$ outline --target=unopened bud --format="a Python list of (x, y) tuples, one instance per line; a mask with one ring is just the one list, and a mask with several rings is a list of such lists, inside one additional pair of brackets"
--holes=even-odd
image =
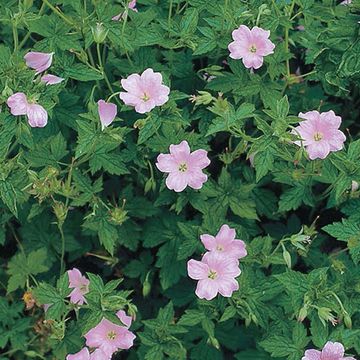
[(128, 212), (122, 208), (116, 207), (110, 211), (111, 220), (117, 225), (122, 225), (128, 218), (127, 214)]
[(347, 328), (350, 329), (352, 328), (352, 322), (351, 318), (348, 313), (345, 313), (344, 316), (344, 323)]
[(291, 256), (289, 252), (287, 251), (285, 247), (283, 247), (283, 257), (286, 264), (289, 269), (291, 269), (292, 262), (291, 261)]
[(102, 23), (97, 23), (96, 26), (91, 27), (92, 32), (95, 43), (96, 43), (100, 44), (104, 42), (106, 38), (109, 31), (109, 30), (104, 27)]
[(299, 322), (303, 322), (306, 317), (307, 317), (308, 313), (308, 306), (306, 305), (304, 305), (300, 310), (299, 312), (298, 319)]
[(58, 224), (61, 225), (65, 222), (66, 216), (67, 218), (68, 208), (62, 202), (56, 201), (53, 206), (53, 210), (58, 221)]

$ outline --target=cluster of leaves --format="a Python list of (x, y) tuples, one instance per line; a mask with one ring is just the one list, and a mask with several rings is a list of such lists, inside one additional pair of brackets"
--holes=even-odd
[[(307, 347), (320, 348), (329, 340), (342, 342), (350, 355), (360, 354), (360, 192), (355, 185), (360, 182), (359, 95), (360, 55), (359, 34), (360, 0), (344, 6), (333, 0), (137, 0), (138, 13), (129, 9), (127, 0), (9, 0), (0, 2), (0, 296), (0, 359), (64, 359), (67, 353), (81, 350), (84, 333), (105, 317), (118, 324), (114, 311), (123, 308), (137, 317), (132, 330), (138, 335), (134, 348), (120, 356), (132, 359), (186, 359), (299, 360)], [(186, 261), (205, 252), (198, 237), (203, 233), (215, 234), (224, 223), (236, 229), (237, 237), (246, 241), (248, 256), (241, 261), (240, 289), (230, 299), (218, 297), (210, 302), (195, 298), (195, 283), (186, 275)], [(168, 103), (142, 116), (113, 96), (112, 101), (118, 105), (118, 116), (113, 124), (102, 131), (95, 102), (121, 90), (120, 79), (150, 67), (161, 73), (171, 91)], [(316, 109), (335, 112), (343, 118), (342, 129), (348, 137), (344, 149), (321, 160), (310, 161), (304, 149), (293, 144), (292, 128), (300, 121), (296, 114)], [(187, 139), (192, 149), (207, 149), (212, 163), (207, 170), (209, 179), (200, 191), (188, 189), (178, 194), (165, 188), (162, 174), (155, 169), (156, 155)], [(276, 49), (253, 74), (238, 60), (231, 60), (227, 49), (232, 31), (242, 24), (269, 29)], [(8, 97), (19, 90), (40, 103), (49, 112), (49, 123), (44, 129), (31, 129), (23, 116), (13, 117), (5, 104)], [(65, 79), (60, 85), (46, 86), (25, 65), (23, 57), (29, 50), (55, 53), (51, 71)], [(64, 271), (75, 266), (88, 274), (90, 285), (87, 306), (79, 312), (68, 302), (68, 278)], [(96, 45), (93, 35), (100, 23), (106, 37), (103, 43)], [(32, 295), (36, 304), (28, 311), (21, 298), (25, 292)], [(41, 307), (52, 303), (45, 315)], [(123, 12), (119, 22), (111, 18)]]

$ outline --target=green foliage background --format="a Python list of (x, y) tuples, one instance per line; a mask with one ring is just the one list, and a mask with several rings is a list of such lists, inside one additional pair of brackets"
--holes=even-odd
[[(359, 35), (360, 1), (355, 0), (347, 7), (334, 0), (251, 0), (137, 0), (138, 13), (127, 9), (127, 1), (77, 0), (0, 0), (0, 7), (0, 250), (0, 359), (64, 359), (67, 353), (79, 351), (83, 344), (82, 335), (104, 316), (115, 322), (114, 311), (122, 307), (133, 313), (137, 312), (133, 330), (137, 335), (135, 347), (117, 358), (156, 360), (167, 359), (300, 360), (306, 348), (320, 348), (329, 340), (342, 342), (349, 353), (356, 357), (360, 352), (360, 192), (351, 190), (353, 180), (360, 183), (359, 99), (360, 49)], [(198, 300), (194, 294), (195, 284), (186, 274), (186, 261), (191, 257), (199, 259), (204, 250), (199, 240), (201, 233), (215, 234), (224, 222), (237, 229), (238, 237), (246, 242), (249, 255), (241, 261), (240, 289), (229, 299), (219, 297), (211, 302)], [(114, 97), (120, 111), (114, 124), (102, 132), (95, 102), (121, 90), (120, 80), (132, 73), (140, 73), (148, 67), (161, 72), (171, 91), (169, 103), (147, 115), (139, 115)], [(303, 149), (292, 144), (291, 127), (298, 123), (297, 113), (316, 109), (333, 110), (343, 118), (342, 130), (347, 134), (346, 148), (322, 160), (309, 161)], [(162, 174), (154, 166), (158, 154), (185, 139), (195, 149), (207, 149), (213, 164), (208, 168), (209, 180), (200, 191), (187, 190), (177, 195), (165, 188)], [(276, 48), (260, 70), (250, 73), (241, 62), (229, 59), (227, 46), (231, 40), (231, 32), (241, 24), (269, 29)], [(5, 102), (11, 94), (21, 90), (45, 107), (51, 116), (45, 129), (31, 129), (24, 118), (11, 116)], [(34, 72), (26, 67), (23, 57), (28, 50), (55, 52), (51, 72), (66, 79), (61, 85), (45, 86), (34, 79)], [(89, 306), (75, 315), (65, 298), (69, 294), (67, 275), (60, 274), (76, 266), (90, 277)], [(31, 291), (39, 304), (54, 303), (46, 315), (38, 305), (26, 312), (21, 297), (25, 291)], [(92, 31), (98, 22), (108, 31), (105, 43), (96, 46)], [(111, 21), (112, 17), (125, 10), (127, 16), (121, 21)], [(247, 161), (250, 154), (255, 154), (254, 167)], [(195, 104), (188, 101), (191, 94), (197, 95)], [(328, 321), (337, 318), (336, 327)]]

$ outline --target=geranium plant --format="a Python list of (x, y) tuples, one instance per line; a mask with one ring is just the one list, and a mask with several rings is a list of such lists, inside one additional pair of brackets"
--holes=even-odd
[(359, 108), (360, 0), (345, 1), (325, 0), (10, 0), (0, 2), (0, 265), (0, 360), (51, 359), (58, 360), (163, 359), (240, 360), (356, 360), (360, 353), (360, 145)]

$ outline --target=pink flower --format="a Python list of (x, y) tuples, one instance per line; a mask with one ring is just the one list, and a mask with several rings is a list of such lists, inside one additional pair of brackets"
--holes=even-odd
[(203, 257), (201, 261), (197, 261), (193, 259), (189, 260), (187, 264), (187, 269), (189, 277), (195, 280), (199, 280), (195, 292), (200, 299), (210, 300), (216, 297), (217, 293), (219, 293), (225, 297), (231, 297), (234, 291), (238, 290), (239, 286), (235, 278), (240, 275), (241, 271), (239, 267), (238, 259), (232, 258), (227, 258), (218, 254), (219, 253), (208, 252)]
[(51, 66), (54, 53), (29, 52), (24, 56), (27, 66), (35, 70), (36, 70), (36, 74), (38, 74), (45, 71), (46, 70)]
[[(131, 0), (128, 5), (128, 8), (136, 12), (138, 12), (138, 10), (136, 8), (136, 4), (137, 0)], [(112, 17), (112, 20), (117, 21), (121, 20), (122, 19), (126, 16), (126, 13), (124, 12), (122, 12), (117, 15)]]
[(106, 355), (111, 356), (112, 354), (120, 349), (128, 349), (133, 346), (133, 342), (136, 336), (125, 327), (117, 325), (104, 318), (103, 318), (99, 324), (88, 332), (85, 336), (87, 346), (92, 347), (98, 348), (103, 351)]
[(25, 94), (21, 92), (17, 92), (9, 97), (7, 100), (7, 105), (9, 106), (11, 114), (16, 116), (21, 115), (25, 115), (27, 111), (28, 102)]
[(47, 112), (41, 105), (33, 103), (34, 104), (28, 104), (27, 108), (27, 112), (28, 122), (31, 127), (45, 127), (47, 123), (48, 119), (48, 114)]
[(302, 357), (302, 360), (357, 360), (353, 357), (344, 357), (344, 354), (345, 350), (342, 344), (337, 342), (332, 342), (328, 341), (325, 345), (322, 351), (314, 350), (307, 350), (304, 357)]
[(132, 321), (132, 317), (127, 315), (124, 310), (119, 310), (116, 314), (116, 315), (124, 325), (127, 329), (128, 328), (131, 326)]
[(231, 33), (234, 40), (228, 46), (230, 53), (230, 57), (234, 59), (241, 59), (246, 68), (250, 68), (257, 69), (261, 67), (263, 63), (263, 57), (272, 54), (275, 47), (275, 45), (269, 40), (270, 32), (255, 26), (250, 30), (246, 25), (242, 25)]
[(98, 112), (100, 119), (102, 127), (102, 130), (111, 124), (115, 118), (117, 114), (117, 108), (116, 104), (108, 103), (103, 100), (99, 100), (97, 104), (98, 104)]
[(230, 228), (228, 225), (224, 224), (221, 227), (218, 233), (215, 237), (208, 234), (204, 234), (200, 236), (201, 241), (207, 250), (220, 254), (221, 254), (227, 258), (232, 258), (239, 259), (247, 256), (246, 245), (242, 240), (235, 239), (236, 234), (235, 229)]
[(84, 276), (81, 273), (77, 268), (73, 268), (73, 269), (68, 271), (69, 281), (69, 288), (74, 288), (74, 289), (70, 294), (70, 300), (72, 303), (81, 305), (85, 303), (86, 303), (86, 298), (83, 296), (89, 292), (89, 288), (88, 288), (90, 281)]
[(126, 105), (134, 106), (137, 113), (145, 113), (151, 111), (154, 107), (163, 105), (167, 102), (170, 91), (169, 87), (162, 84), (162, 76), (160, 73), (156, 73), (150, 68), (144, 71), (141, 75), (137, 74), (132, 74), (126, 79), (121, 80), (122, 87), (128, 92), (120, 92), (120, 99), (123, 100)]
[(299, 126), (292, 130), (292, 133), (298, 135), (303, 141), (295, 141), (294, 143), (299, 146), (303, 145), (305, 147), (310, 159), (313, 160), (319, 158), (324, 159), (328, 156), (330, 152), (341, 150), (343, 148), (343, 144), (346, 138), (343, 132), (339, 130), (342, 121), (340, 116), (336, 116), (334, 112), (330, 111), (321, 113), (317, 111), (310, 111), (306, 113), (299, 113), (299, 117), (306, 120), (301, 122)]
[(71, 354), (67, 355), (66, 360), (110, 360), (111, 356), (106, 355), (101, 349), (96, 349), (95, 351), (90, 354), (88, 348), (84, 347), (82, 350), (75, 354)]
[(90, 360), (111, 360), (111, 354), (110, 356), (106, 354), (100, 349), (96, 349), (95, 351), (90, 354)]
[(74, 354), (71, 354), (67, 355), (66, 360), (90, 360), (90, 354), (88, 348), (84, 347), (83, 349), (78, 352)]
[(41, 77), (41, 81), (47, 85), (51, 85), (58, 84), (65, 80), (66, 79), (50, 74), (48, 74)]
[(207, 151), (200, 149), (190, 153), (190, 148), (186, 140), (177, 145), (170, 145), (170, 154), (158, 154), (156, 166), (161, 171), (169, 174), (166, 179), (166, 184), (167, 188), (176, 192), (181, 192), (188, 186), (194, 189), (200, 189), (207, 180), (207, 175), (202, 172), (202, 169), (206, 168), (211, 162), (207, 156)]
[(352, 2), (352, 0), (345, 0), (341, 2), (340, 5), (350, 5)]

